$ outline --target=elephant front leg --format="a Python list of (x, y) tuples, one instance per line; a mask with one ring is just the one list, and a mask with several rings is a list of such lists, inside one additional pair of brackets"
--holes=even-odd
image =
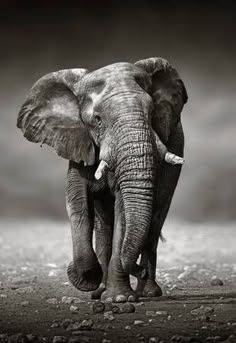
[(133, 290), (130, 285), (129, 275), (123, 269), (120, 258), (121, 254), (121, 249), (123, 241), (124, 236), (125, 224), (124, 216), (121, 214), (125, 212), (122, 209), (123, 204), (122, 203), (120, 194), (119, 193), (116, 195), (115, 206), (115, 210), (114, 227), (112, 245), (112, 254), (108, 269), (108, 276), (107, 280), (106, 289), (102, 294), (101, 298), (105, 301), (120, 302), (124, 302), (128, 301), (133, 302), (137, 301), (137, 295)]
[(160, 287), (156, 281), (156, 267), (157, 247), (160, 234), (160, 230), (158, 230), (157, 230), (156, 226), (155, 229), (151, 228), (150, 233), (149, 240), (141, 256), (141, 258), (140, 265), (145, 268), (146, 268), (148, 275), (148, 276), (147, 280), (140, 280), (140, 278), (137, 282), (137, 286), (136, 291), (138, 295), (138, 296), (145, 297), (158, 297), (162, 295), (162, 291)]
[(89, 199), (87, 185), (85, 181), (81, 178), (78, 166), (77, 164), (70, 162), (66, 184), (66, 202), (68, 215), (71, 222), (71, 226), (73, 249), (73, 260), (69, 265), (67, 271), (68, 277), (73, 286), (82, 291), (91, 291), (97, 289), (102, 279), (102, 270), (93, 249), (92, 244), (93, 212), (89, 211)]

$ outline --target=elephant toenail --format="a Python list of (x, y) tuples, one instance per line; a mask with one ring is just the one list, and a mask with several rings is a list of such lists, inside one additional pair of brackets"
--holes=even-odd
[(115, 300), (117, 301), (115, 302), (121, 302), (119, 303), (126, 302), (127, 299), (125, 295), (117, 295)]

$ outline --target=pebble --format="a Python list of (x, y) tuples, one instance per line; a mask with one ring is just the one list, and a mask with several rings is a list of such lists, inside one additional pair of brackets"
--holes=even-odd
[(214, 286), (223, 286), (224, 284), (222, 280), (216, 277), (213, 277), (211, 280), (211, 285)]
[(104, 314), (104, 319), (106, 319), (112, 321), (115, 319), (114, 315), (112, 311), (106, 311)]
[(91, 330), (92, 326), (93, 328), (94, 323), (92, 319), (86, 319), (82, 321), (80, 325), (80, 329), (85, 330)]
[(144, 325), (144, 321), (139, 320), (135, 320), (134, 323), (134, 325), (139, 326), (140, 326)]
[(77, 297), (71, 297), (63, 296), (61, 300), (62, 304), (68, 304), (68, 305), (81, 303), (84, 302), (85, 302), (85, 301)]
[(149, 343), (159, 343), (160, 339), (159, 337), (150, 337), (149, 339)]
[(66, 343), (68, 340), (69, 339), (65, 336), (54, 336), (53, 339), (53, 343)]
[(189, 336), (175, 335), (173, 336), (172, 336), (169, 342), (178, 343), (198, 343), (200, 342), (198, 338)]
[(20, 294), (30, 294), (34, 292), (34, 288), (30, 286), (26, 286), (28, 287), (24, 287), (16, 289), (16, 292)]
[(198, 316), (202, 316), (208, 314), (212, 314), (214, 311), (215, 310), (211, 307), (209, 307), (201, 305), (199, 308), (197, 308), (193, 309), (190, 313), (193, 315)]
[(125, 330), (131, 330), (131, 326), (130, 325), (126, 325), (128, 326), (125, 326)]
[(156, 312), (152, 310), (147, 310), (146, 312), (146, 316), (157, 316)]
[(25, 306), (29, 305), (29, 301), (23, 301), (22, 303), (21, 301), (21, 306), (25, 307)]
[(167, 311), (156, 311), (156, 315), (168, 315)]
[(95, 301), (97, 302), (93, 303), (92, 308), (93, 313), (101, 313), (105, 311), (105, 307), (104, 303), (103, 303), (99, 301)]
[(64, 319), (60, 322), (60, 326), (66, 329), (67, 329), (68, 326), (74, 323), (75, 322), (71, 319), (66, 318)]
[(53, 305), (58, 304), (58, 302), (57, 298), (50, 298), (45, 301), (49, 304), (55, 304)]
[(71, 305), (69, 309), (70, 310), (72, 314), (77, 314), (79, 311), (79, 307), (74, 305)]
[(135, 311), (136, 310), (134, 305), (130, 303), (126, 303), (120, 306), (120, 312), (118, 313), (134, 313)]
[(31, 333), (26, 335), (28, 342), (31, 342), (38, 341), (38, 336), (34, 335)]

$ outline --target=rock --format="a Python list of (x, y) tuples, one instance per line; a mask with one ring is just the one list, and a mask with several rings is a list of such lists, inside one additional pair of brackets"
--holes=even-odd
[(0, 298), (7, 298), (7, 294), (2, 294), (4, 293), (0, 294)]
[(137, 307), (145, 305), (144, 304), (144, 302), (140, 302), (136, 304)]
[(131, 326), (130, 325), (126, 325), (128, 326), (125, 326), (125, 330), (131, 330)]
[(178, 343), (200, 343), (199, 339), (195, 337), (187, 336), (176, 335), (172, 336), (169, 342)]
[(159, 343), (160, 339), (159, 337), (150, 337), (149, 339), (149, 343)]
[(134, 323), (134, 325), (139, 326), (143, 326), (144, 325), (144, 321), (139, 320), (135, 320)]
[(146, 312), (146, 316), (157, 316), (156, 311), (151, 310), (147, 310)]
[(73, 336), (69, 338), (69, 343), (90, 343), (91, 341), (92, 340), (88, 337), (86, 336), (82, 336), (81, 335), (77, 336)]
[(54, 304), (54, 305), (58, 304), (58, 302), (57, 298), (49, 298), (51, 299), (47, 299), (46, 302), (49, 304)]
[(68, 305), (81, 303), (85, 302), (85, 301), (77, 297), (71, 297), (63, 296), (61, 300), (62, 304), (68, 304)]
[(81, 326), (81, 322), (77, 321), (75, 322), (71, 322), (66, 328), (67, 331), (74, 331), (79, 330)]
[(64, 343), (68, 342), (68, 338), (65, 336), (54, 336), (53, 339), (53, 341), (51, 342), (56, 343)]
[(26, 287), (17, 288), (16, 291), (16, 292), (20, 294), (30, 294), (34, 292), (34, 288), (30, 286), (28, 286)]
[(201, 305), (199, 308), (193, 309), (190, 313), (195, 316), (200, 316), (212, 314), (214, 311), (214, 309), (213, 308)]
[(94, 323), (92, 319), (86, 319), (82, 321), (80, 325), (80, 329), (85, 330), (91, 330), (92, 326), (93, 328)]
[(159, 316), (164, 315), (168, 315), (167, 311), (156, 311), (156, 315), (161, 315)]
[(104, 319), (106, 319), (112, 321), (115, 319), (114, 315), (112, 311), (106, 311), (104, 314)]
[(213, 277), (211, 280), (211, 285), (214, 286), (223, 286), (223, 284), (224, 284), (222, 280), (216, 277)]
[(29, 306), (29, 301), (23, 301), (22, 303), (21, 301), (21, 306), (26, 307), (28, 304)]
[(134, 305), (130, 303), (126, 303), (122, 305), (121, 306), (120, 308), (121, 312), (119, 313), (134, 313), (135, 311), (136, 310)]
[(171, 315), (168, 315), (167, 320), (171, 320), (172, 319)]
[(0, 290), (4, 290), (4, 287), (2, 282), (0, 282)]
[(105, 311), (105, 307), (104, 303), (103, 303), (99, 301), (95, 301), (97, 302), (93, 303), (92, 307), (93, 313), (101, 313)]
[(113, 303), (112, 308), (112, 312), (115, 314), (121, 313), (121, 309), (118, 305), (114, 305)]
[(69, 309), (70, 310), (72, 314), (78, 314), (79, 312), (79, 307), (75, 306), (76, 305), (71, 305)]
[(67, 319), (65, 319), (60, 322), (60, 326), (64, 328), (65, 329), (67, 329), (68, 326), (74, 323), (75, 322), (71, 319), (65, 318)]
[(12, 286), (28, 285), (32, 283), (37, 283), (38, 279), (37, 275), (32, 278), (26, 277), (17, 277), (11, 278), (11, 283), (14, 285)]
[(102, 343), (111, 343), (112, 341), (112, 340), (104, 338), (102, 341)]

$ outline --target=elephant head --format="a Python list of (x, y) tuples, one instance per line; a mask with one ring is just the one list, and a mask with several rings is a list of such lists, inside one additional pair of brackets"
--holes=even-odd
[(167, 162), (182, 163), (175, 155), (168, 154), (165, 146), (170, 136), (174, 131), (180, 119), (180, 113), (187, 100), (187, 95), (184, 85), (175, 69), (165, 60), (161, 58), (150, 58), (133, 64), (127, 63), (116, 63), (91, 72), (84, 69), (73, 69), (61, 70), (44, 76), (34, 85), (20, 111), (17, 124), (29, 141), (48, 145), (54, 148), (57, 154), (64, 158), (79, 163), (83, 161), (85, 166), (96, 165), (95, 179), (101, 178), (106, 168), (114, 172), (122, 196), (125, 212), (126, 229), (121, 254), (121, 259), (124, 270), (133, 275), (140, 278), (145, 278), (145, 270), (136, 264), (137, 259), (142, 249), (149, 230), (152, 212), (154, 181), (158, 163), (165, 158)]

